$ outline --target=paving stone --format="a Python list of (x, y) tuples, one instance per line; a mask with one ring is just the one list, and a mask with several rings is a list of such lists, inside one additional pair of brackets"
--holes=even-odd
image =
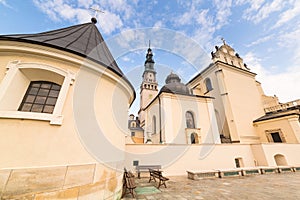
[[(254, 175), (243, 177), (228, 177), (220, 179), (219, 178), (213, 179), (191, 180), (185, 176), (167, 177), (171, 179), (167, 183), (167, 188), (160, 187), (161, 193), (152, 194), (138, 195), (136, 199), (145, 199), (150, 200), (161, 199), (165, 200), (196, 199), (219, 199), (226, 200), (255, 199), (267, 200), (282, 199), (300, 199), (300, 192), (299, 188), (300, 182), (300, 172), (290, 172), (290, 173), (258, 175)], [(138, 186), (146, 184), (149, 179), (147, 178), (141, 178), (136, 182)], [(127, 197), (123, 199), (135, 199)]]
[(9, 176), (11, 172), (11, 170), (0, 170), (0, 194), (2, 194), (2, 192), (5, 187), (8, 180)]

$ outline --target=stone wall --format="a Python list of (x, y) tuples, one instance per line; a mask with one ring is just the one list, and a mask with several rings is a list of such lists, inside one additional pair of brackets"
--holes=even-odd
[(1, 199), (26, 199), (31, 200), (54, 199), (108, 199), (120, 199), (122, 191), (122, 172), (118, 171), (118, 170), (106, 167), (100, 164), (88, 164), (86, 165), (77, 165), (67, 166), (20, 169), (6, 169), (0, 170), (0, 193)]

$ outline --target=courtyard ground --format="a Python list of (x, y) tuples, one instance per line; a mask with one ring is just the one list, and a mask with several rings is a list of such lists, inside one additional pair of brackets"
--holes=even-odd
[(137, 191), (136, 198), (132, 198), (130, 193), (123, 198), (125, 200), (137, 199), (146, 200), (155, 200), (159, 199), (164, 200), (180, 200), (203, 199), (215, 200), (213, 199), (232, 200), (258, 199), (263, 200), (278, 200), (283, 199), (288, 200), (300, 199), (300, 172), (287, 172), (287, 173), (256, 175), (237, 177), (213, 178), (209, 178), (198, 180), (190, 180), (185, 176), (167, 177), (170, 179), (167, 183), (167, 189), (162, 185), (158, 191), (154, 186), (158, 183), (153, 182), (148, 183), (149, 178), (143, 177), (135, 180), (137, 186), (136, 193)]

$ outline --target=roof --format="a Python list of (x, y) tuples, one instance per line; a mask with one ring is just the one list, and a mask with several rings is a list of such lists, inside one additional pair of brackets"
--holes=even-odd
[(0, 40), (16, 41), (46, 46), (69, 52), (75, 54), (93, 61), (99, 64), (112, 71), (125, 80), (130, 86), (134, 93), (133, 102), (136, 96), (134, 88), (125, 76), (118, 66), (106, 44), (96, 25), (97, 20), (92, 17), (91, 22), (72, 26), (60, 29), (40, 33), (30, 34), (1, 35), (0, 36)]
[(96, 21), (93, 17), (92, 22), (77, 25), (55, 30), (40, 33), (32, 34), (1, 35), (0, 40), (7, 40), (18, 41), (52, 47), (58, 49), (73, 53), (83, 57), (87, 58), (96, 62), (106, 67), (123, 76), (122, 72), (115, 61), (108, 48), (102, 36), (95, 25)]
[(162, 87), (160, 91), (163, 92), (177, 94), (187, 95), (191, 95), (190, 89), (185, 85), (186, 84), (181, 83), (181, 80), (178, 75), (171, 72), (167, 77), (165, 81), (166, 84)]
[(288, 110), (273, 112), (267, 113), (267, 114), (253, 121), (254, 123), (257, 122), (269, 120), (273, 119), (280, 118), (288, 116), (296, 115), (300, 116), (300, 112), (297, 108), (292, 110)]

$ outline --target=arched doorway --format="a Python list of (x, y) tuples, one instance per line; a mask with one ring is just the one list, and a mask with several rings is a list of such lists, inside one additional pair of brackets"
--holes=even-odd
[(192, 133), (191, 136), (191, 144), (199, 144), (198, 134), (194, 133)]
[(287, 166), (287, 162), (284, 155), (280, 154), (276, 154), (274, 157), (275, 161), (277, 166)]

